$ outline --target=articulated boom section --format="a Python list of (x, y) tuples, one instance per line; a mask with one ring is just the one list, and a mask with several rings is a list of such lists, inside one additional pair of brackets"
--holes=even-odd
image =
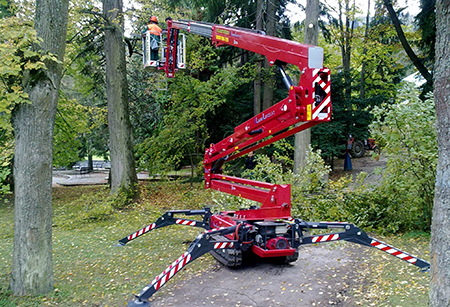
[[(222, 175), (221, 168), (226, 161), (230, 161), (248, 153), (323, 122), (329, 121), (331, 113), (330, 86), (329, 69), (308, 69), (303, 72), (300, 86), (290, 86), (288, 97), (273, 106), (236, 127), (234, 133), (217, 144), (213, 144), (205, 150), (204, 164), (205, 174), (205, 188), (210, 188), (263, 203), (261, 207), (256, 210), (236, 213), (240, 218), (251, 219), (267, 219), (286, 218), (290, 213), (290, 187), (275, 185)], [(259, 213), (258, 209), (265, 209)]]
[[(216, 161), (222, 158), (229, 160), (239, 157), (249, 152), (262, 147), (323, 122), (330, 121), (331, 111), (330, 86), (330, 73), (328, 69), (307, 69), (301, 76), (300, 86), (290, 86), (288, 97), (238, 126), (234, 129), (234, 133), (217, 144), (212, 144), (205, 152), (205, 156), (204, 163), (206, 167)], [(304, 123), (299, 126), (283, 132), (282, 131), (294, 126), (296, 123)], [(261, 141), (270, 137), (270, 139), (259, 143)], [(227, 157), (233, 154), (233, 157)]]

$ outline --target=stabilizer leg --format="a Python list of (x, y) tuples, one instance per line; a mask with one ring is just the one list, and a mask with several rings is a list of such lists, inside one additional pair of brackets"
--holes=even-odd
[(143, 301), (139, 299), (135, 299), (137, 300), (129, 301), (126, 304), (127, 307), (148, 307), (150, 306), (150, 302), (146, 301)]
[[(119, 240), (117, 245), (122, 246), (135, 239), (147, 233), (152, 230), (163, 227), (168, 226), (175, 224), (196, 227), (200, 227), (205, 229), (209, 229), (209, 220), (211, 216), (210, 208), (206, 208), (201, 210), (177, 210), (169, 211), (165, 213), (155, 222), (148, 225), (143, 228)], [(181, 214), (189, 216), (192, 215), (203, 215), (203, 221), (200, 221), (178, 218), (175, 217), (176, 214)]]
[[(371, 237), (367, 235), (367, 233), (361, 229), (350, 223), (330, 222), (322, 222), (318, 223), (296, 220), (295, 222), (298, 226), (299, 232), (298, 232), (301, 239), (298, 245), (328, 242), (332, 241), (343, 240), (354, 243), (367, 246), (378, 248), (378, 249), (418, 267), (423, 271), (429, 270), (430, 264), (424, 260), (403, 251), (388, 244)], [(334, 228), (340, 228), (346, 230), (342, 232), (308, 236), (303, 236), (303, 231), (307, 231), (311, 229), (331, 229)]]
[(235, 240), (215, 241), (212, 236), (230, 234), (235, 232), (238, 225), (224, 228), (208, 230), (198, 235), (196, 239), (191, 244), (186, 252), (168, 267), (149, 284), (144, 288), (136, 298), (136, 300), (128, 302), (128, 306), (141, 306), (141, 302), (148, 303), (149, 298), (164, 285), (185, 266), (189, 263), (212, 250), (221, 249), (240, 249), (242, 245), (241, 241)]

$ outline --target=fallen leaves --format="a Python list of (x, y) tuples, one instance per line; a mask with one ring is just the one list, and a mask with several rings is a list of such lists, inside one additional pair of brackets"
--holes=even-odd
[[(190, 189), (189, 185), (164, 183), (160, 186), (152, 186), (154, 192), (143, 189), (143, 200), (131, 210), (115, 212), (108, 220), (75, 225), (61, 225), (54, 227), (53, 236), (55, 291), (48, 296), (37, 298), (13, 298), (8, 291), (10, 265), (12, 260), (12, 207), (0, 207), (0, 222), (2, 243), (0, 247), (0, 307), (3, 301), (9, 302), (7, 307), (20, 306), (55, 306), (72, 307), (87, 306), (91, 307), (122, 306), (126, 300), (139, 291), (185, 251), (187, 246), (184, 242), (194, 239), (199, 232), (198, 228), (172, 226), (155, 230), (123, 247), (114, 247), (117, 240), (156, 220), (164, 211), (171, 209), (200, 209), (208, 196), (201, 186), (193, 193), (185, 194)], [(330, 249), (342, 250), (341, 256), (334, 259), (325, 259), (321, 270), (312, 274), (306, 282), (295, 283), (290, 281), (274, 282), (274, 278), (283, 274), (283, 270), (275, 269), (262, 276), (254, 275), (255, 285), (254, 292), (265, 296), (261, 299), (267, 306), (278, 306), (277, 296), (294, 294), (300, 306), (348, 305), (350, 301), (355, 305), (368, 306), (426, 306), (429, 274), (419, 273), (416, 268), (380, 251), (364, 247), (355, 252), (350, 243), (339, 242), (333, 245), (324, 245), (316, 249), (317, 254), (323, 251), (324, 258)], [(212, 268), (216, 261), (206, 254), (187, 266), (158, 293), (159, 297), (170, 296), (175, 284), (179, 286), (186, 280)], [(55, 193), (54, 211), (57, 219), (67, 213), (76, 214), (77, 207), (71, 207), (81, 193), (97, 193), (98, 189), (65, 188)], [(407, 239), (400, 236), (382, 240), (426, 259), (428, 258), (428, 243), (426, 238)], [(242, 299), (235, 301), (235, 294), (228, 291), (221, 298), (240, 306), (246, 306)], [(324, 298), (321, 302), (304, 300), (302, 294), (313, 292)], [(303, 258), (300, 250), (300, 261), (304, 270), (309, 270), (310, 259)], [(232, 279), (239, 284), (250, 275), (240, 275)], [(211, 295), (207, 302), (217, 301), (218, 297)], [(206, 287), (212, 279), (208, 276), (203, 283)], [(267, 289), (274, 289), (270, 296), (266, 296)], [(241, 284), (242, 292), (249, 291)], [(105, 195), (99, 192), (98, 197)]]

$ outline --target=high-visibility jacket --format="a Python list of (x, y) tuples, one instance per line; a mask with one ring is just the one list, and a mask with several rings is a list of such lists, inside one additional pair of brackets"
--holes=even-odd
[(153, 35), (160, 36), (162, 31), (162, 30), (157, 24), (151, 23), (149, 24), (148, 25), (148, 29), (151, 35)]

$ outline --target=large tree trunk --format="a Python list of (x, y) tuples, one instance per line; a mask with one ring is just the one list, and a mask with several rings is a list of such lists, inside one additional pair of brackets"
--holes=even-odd
[(367, 43), (369, 31), (370, 23), (370, 0), (368, 0), (368, 5), (367, 9), (366, 22), (364, 38), (363, 56), (363, 60), (361, 69), (360, 78), (360, 99), (364, 99), (365, 97), (365, 81), (366, 63), (366, 59), (365, 59), (367, 52)]
[[(262, 60), (258, 60), (256, 64), (256, 73), (254, 81), (254, 115), (260, 114), (261, 110), (261, 95), (262, 83), (261, 78)], [(256, 30), (263, 30), (263, 11), (264, 5), (263, 7), (264, 1), (262, 0), (257, 0), (256, 3), (257, 8), (256, 9)], [(258, 56), (260, 55), (255, 55)]]
[[(264, 63), (265, 73), (266, 71), (268, 75), (264, 78), (265, 80), (263, 84), (263, 105), (262, 109), (265, 110), (273, 105), (275, 81), (275, 76), (271, 73), (272, 69), (270, 65), (267, 60)], [(269, 0), (267, 3), (267, 15), (266, 30), (266, 34), (273, 36), (276, 36), (276, 12), (277, 8), (274, 1)]]
[[(305, 12), (306, 16), (305, 21), (305, 37), (304, 44), (317, 45), (318, 43), (318, 35), (319, 25), (318, 20), (320, 11), (319, 2), (318, 0), (307, 0), (307, 3)], [(305, 165), (306, 161), (307, 154), (311, 141), (311, 129), (307, 129), (295, 134), (294, 140), (295, 144), (294, 159), (294, 171), (295, 173), (299, 172), (301, 168)]]
[[(24, 79), (24, 90), (28, 93), (31, 104), (22, 104), (17, 106), (13, 114), (13, 122), (15, 138), (14, 177), (15, 213), (14, 240), (12, 271), (10, 285), (14, 295), (32, 295), (49, 293), (53, 288), (52, 245), (52, 157), (53, 131), (63, 65), (46, 60), (47, 70), (43, 71), (32, 71), (28, 77)], [(35, 48), (54, 53), (59, 60), (63, 60), (67, 27), (68, 7), (68, 0), (37, 0), (36, 7), (35, 28), (38, 36), (42, 38), (41, 46)]]
[(109, 136), (110, 140), (111, 176), (110, 180), (111, 184), (111, 193), (113, 194), (118, 192), (122, 189), (128, 190), (132, 189), (131, 192), (137, 192), (137, 180), (133, 150), (132, 127), (130, 121), (128, 105), (128, 85), (126, 77), (126, 67), (125, 48), (123, 40), (123, 28), (124, 22), (122, 10), (123, 5), (121, 0), (103, 0), (103, 9), (107, 22), (107, 26), (105, 32), (106, 76)]
[(450, 306), (450, 258), (449, 254), (450, 248), (450, 69), (450, 53), (449, 49), (450, 43), (450, 0), (438, 0), (436, 3), (436, 31), (437, 35), (436, 46), (436, 57), (434, 81), (434, 96), (436, 109), (438, 140), (438, 159), (435, 192), (431, 232), (431, 272), (430, 295), (430, 307), (443, 307)]

